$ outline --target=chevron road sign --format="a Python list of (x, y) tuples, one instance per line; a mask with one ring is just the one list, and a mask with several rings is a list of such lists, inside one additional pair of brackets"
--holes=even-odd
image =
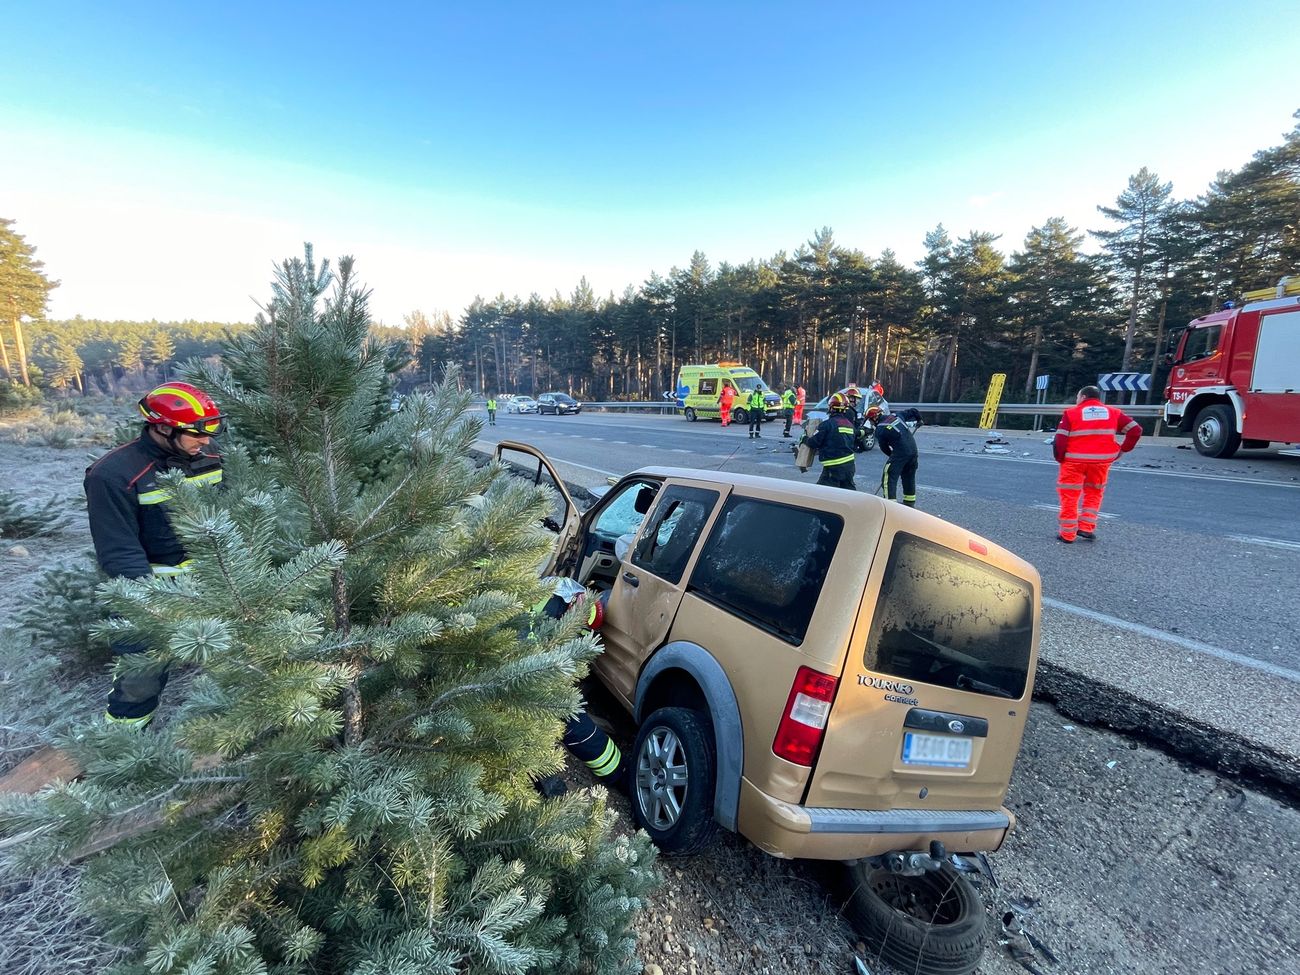
[(1103, 391), (1122, 392), (1133, 392), (1150, 390), (1150, 373), (1119, 372), (1115, 373), (1098, 374), (1098, 387)]

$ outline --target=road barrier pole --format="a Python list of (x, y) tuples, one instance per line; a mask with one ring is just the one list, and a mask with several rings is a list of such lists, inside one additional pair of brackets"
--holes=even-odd
[(1006, 374), (1002, 373), (993, 374), (987, 393), (979, 425), (979, 429), (990, 430), (995, 429), (999, 403), (1006, 379)]

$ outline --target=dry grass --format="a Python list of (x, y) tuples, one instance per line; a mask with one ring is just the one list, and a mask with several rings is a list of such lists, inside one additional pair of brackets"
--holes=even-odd
[(8, 975), (76, 975), (103, 971), (119, 958), (121, 951), (105, 939), (92, 920), (81, 913), (76, 902), (79, 867), (59, 867), (22, 879), (0, 878), (0, 956), (0, 971)]

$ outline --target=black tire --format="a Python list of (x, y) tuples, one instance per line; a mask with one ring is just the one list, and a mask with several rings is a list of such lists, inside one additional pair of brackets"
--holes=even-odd
[(874, 432), (864, 435), (860, 442), (861, 444), (861, 450), (858, 452), (868, 452), (874, 449), (876, 445), (876, 437)]
[[(700, 852), (710, 844), (718, 829), (713, 814), (716, 780), (716, 762), (713, 732), (708, 716), (689, 708), (667, 707), (653, 712), (638, 729), (632, 757), (631, 808), (634, 819), (666, 856), (685, 856)], [(680, 769), (681, 785), (669, 784), (670, 769)]]
[(893, 873), (882, 867), (858, 864), (847, 868), (851, 893), (844, 909), (845, 916), (868, 944), (869, 950), (901, 970), (918, 975), (966, 975), (974, 970), (983, 955), (988, 938), (988, 921), (981, 898), (968, 879), (946, 862), (939, 870), (914, 877)]
[(737, 409), (733, 409), (731, 416), (732, 422), (743, 425), (749, 423), (749, 417), (747, 411), (742, 408)]
[(690, 407), (686, 407), (684, 410), (684, 415), (687, 420), (694, 423), (697, 419), (696, 411)]
[(1196, 449), (1201, 455), (1218, 458), (1228, 458), (1234, 456), (1241, 444), (1241, 435), (1237, 433), (1234, 413), (1231, 406), (1221, 404), (1204, 407), (1197, 415), (1193, 425), (1192, 434)]

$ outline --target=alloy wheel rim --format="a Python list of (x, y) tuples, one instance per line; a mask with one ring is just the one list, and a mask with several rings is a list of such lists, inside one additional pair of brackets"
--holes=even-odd
[(646, 821), (656, 829), (663, 830), (669, 829), (679, 821), (688, 789), (689, 771), (681, 741), (671, 729), (661, 726), (654, 729), (647, 735), (637, 759), (636, 784), (638, 802)]

